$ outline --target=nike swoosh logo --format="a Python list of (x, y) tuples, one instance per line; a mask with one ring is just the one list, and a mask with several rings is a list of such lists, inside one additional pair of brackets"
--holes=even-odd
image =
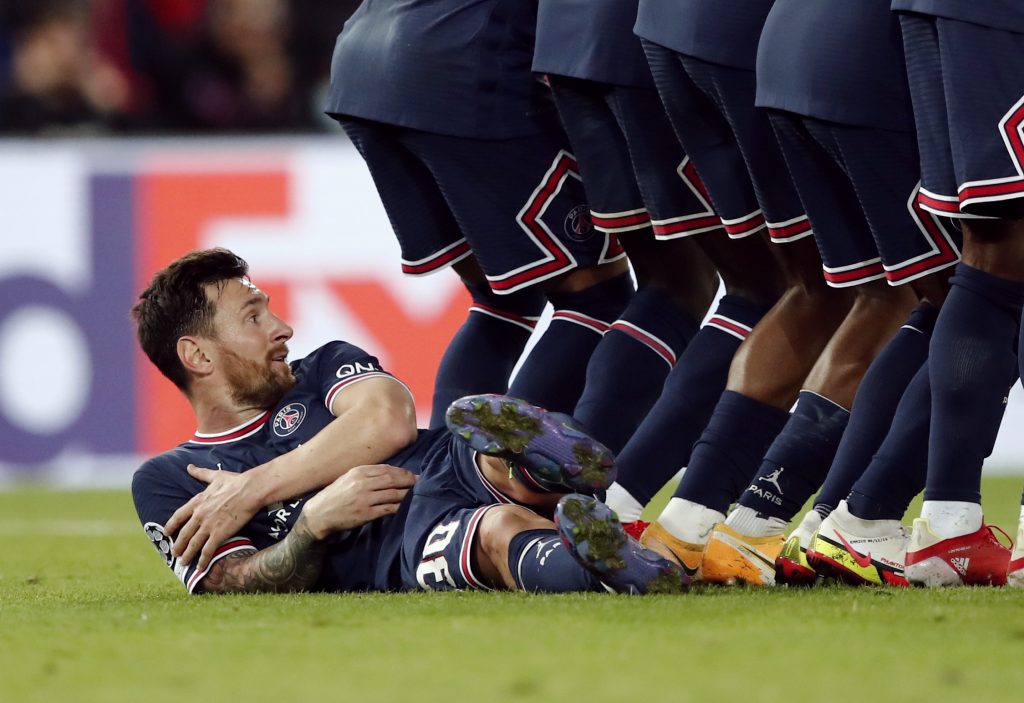
[(692, 577), (696, 576), (699, 567), (691, 568), (684, 563), (680, 560), (679, 564), (683, 571), (688, 577)]
[(870, 567), (872, 562), (870, 552), (866, 555), (861, 554), (845, 539), (841, 533), (835, 532), (836, 535), (842, 543), (844, 547), (850, 554), (858, 565), (863, 568)]
[(744, 553), (745, 553), (749, 556), (757, 559), (767, 566), (774, 568), (774, 562), (763, 555), (763, 554), (744, 545), (738, 545)]

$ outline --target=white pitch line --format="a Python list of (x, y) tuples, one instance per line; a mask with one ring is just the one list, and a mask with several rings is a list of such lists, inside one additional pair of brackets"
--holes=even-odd
[(7, 519), (0, 521), (0, 535), (32, 535), (70, 537), (81, 536), (105, 536), (124, 535), (136, 533), (142, 534), (142, 527), (121, 521), (105, 520), (54, 520), (46, 521), (36, 520), (16, 521)]

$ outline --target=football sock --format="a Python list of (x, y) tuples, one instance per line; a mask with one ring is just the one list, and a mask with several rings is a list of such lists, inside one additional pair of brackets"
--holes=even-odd
[(1000, 278), (960, 263), (951, 279), (951, 289), (938, 317), (930, 347), (929, 364), (932, 400), (928, 469), (925, 500), (979, 503), (982, 463), (991, 453), (1003, 414), (1009, 389), (1016, 380), (1018, 371), (1015, 351), (1024, 296), (1024, 284)]
[(832, 463), (850, 415), (849, 411), (817, 393), (802, 390), (793, 413), (766, 453), (757, 474), (739, 500), (739, 504), (767, 517), (779, 518), (785, 522), (791, 520), (820, 486)]
[[(856, 528), (856, 534), (866, 537), (880, 537), (892, 534), (898, 531), (901, 525), (899, 519), (864, 519), (851, 514), (847, 517), (843, 519), (845, 523)], [(849, 507), (847, 503), (847, 512), (849, 512)]]
[(921, 367), (907, 388), (899, 404), (890, 430), (862, 475), (856, 480), (847, 499), (847, 505), (851, 514), (865, 520), (901, 520), (912, 500), (924, 487), (926, 478), (931, 407), (931, 398), (928, 365), (927, 361)]
[(664, 292), (656, 288), (646, 287), (637, 291), (624, 312), (600, 341), (590, 359), (586, 372), (585, 388), (573, 414), (593, 436), (616, 453), (620, 452), (661, 394), (666, 378), (698, 329), (699, 323), (676, 306)]
[(937, 307), (923, 301), (913, 312), (908, 320), (873, 361), (863, 378), (856, 394), (848, 425), (841, 440), (834, 460), (814, 506), (823, 519), (848, 495), (853, 485), (868, 465), (887, 434), (904, 391), (927, 358), (930, 337), (938, 311)]
[(617, 482), (613, 482), (609, 487), (604, 501), (619, 517), (621, 522), (625, 523), (640, 520), (644, 505), (640, 502), (623, 487)]
[(592, 353), (613, 321), (621, 315), (633, 293), (633, 284), (628, 274), (623, 274), (579, 291), (550, 293), (546, 296), (554, 308), (551, 322), (527, 356), (512, 382), (508, 392), (512, 395), (552, 411), (571, 413), (575, 407), (585, 383), (587, 365)]
[(765, 515), (750, 507), (738, 505), (730, 513), (725, 521), (726, 525), (742, 535), (749, 537), (765, 537), (783, 534), (788, 523), (787, 519)]
[(724, 514), (742, 492), (756, 472), (763, 456), (789, 418), (788, 412), (732, 391), (724, 391), (706, 428), (693, 449), (689, 465), (673, 496), (685, 499)]
[[(721, 297), (714, 313), (693, 339), (668, 377), (660, 397), (618, 457), (618, 482), (623, 490), (640, 504), (646, 504), (683, 467), (690, 463), (691, 451), (707, 425), (726, 386), (730, 364), (737, 348), (767, 310), (733, 294)], [(609, 504), (617, 512), (620, 508), (610, 502), (613, 494), (609, 493)]]
[(656, 521), (675, 538), (691, 544), (705, 544), (714, 525), (725, 520), (725, 515), (718, 511), (682, 498), (672, 497)]
[(922, 505), (921, 517), (928, 519), (930, 528), (937, 536), (947, 539), (973, 533), (982, 528), (983, 520), (982, 508), (979, 502), (961, 501), (925, 500)]
[(507, 295), (497, 295), (485, 284), (465, 283), (473, 301), (468, 316), (450, 342), (440, 362), (435, 378), (430, 429), (445, 427), (445, 411), (453, 401), (466, 395), (484, 393), (506, 393), (511, 373), (545, 306), (546, 300), (540, 291), (532, 288)]
[(570, 551), (563, 545), (557, 532), (552, 529), (534, 529), (521, 532), (511, 538), (508, 551), (508, 565), (517, 586), (526, 592), (571, 592), (604, 590), (599, 581), (575, 560)]

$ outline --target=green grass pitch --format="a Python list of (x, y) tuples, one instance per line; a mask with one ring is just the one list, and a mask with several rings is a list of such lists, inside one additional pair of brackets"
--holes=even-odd
[[(0, 494), (0, 701), (129, 701), (143, 703), (202, 701), (409, 701), (557, 701), (561, 703), (687, 701), (1019, 701), (1024, 691), (1024, 592), (1010, 589), (954, 589), (939, 591), (827, 587), (810, 590), (703, 589), (678, 597), (636, 598), (604, 595), (538, 596), (482, 593), (188, 597), (145, 540), (125, 492), (54, 493), (20, 490)], [(984, 494), (989, 519), (1013, 533), (1017, 523), (1021, 477), (987, 479)]]

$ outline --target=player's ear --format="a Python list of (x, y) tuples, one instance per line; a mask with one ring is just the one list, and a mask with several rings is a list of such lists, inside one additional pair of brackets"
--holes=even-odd
[(178, 357), (185, 369), (192, 374), (199, 376), (205, 376), (212, 372), (213, 368), (212, 360), (206, 351), (205, 347), (198, 338), (191, 336), (184, 336), (178, 339), (176, 348)]

